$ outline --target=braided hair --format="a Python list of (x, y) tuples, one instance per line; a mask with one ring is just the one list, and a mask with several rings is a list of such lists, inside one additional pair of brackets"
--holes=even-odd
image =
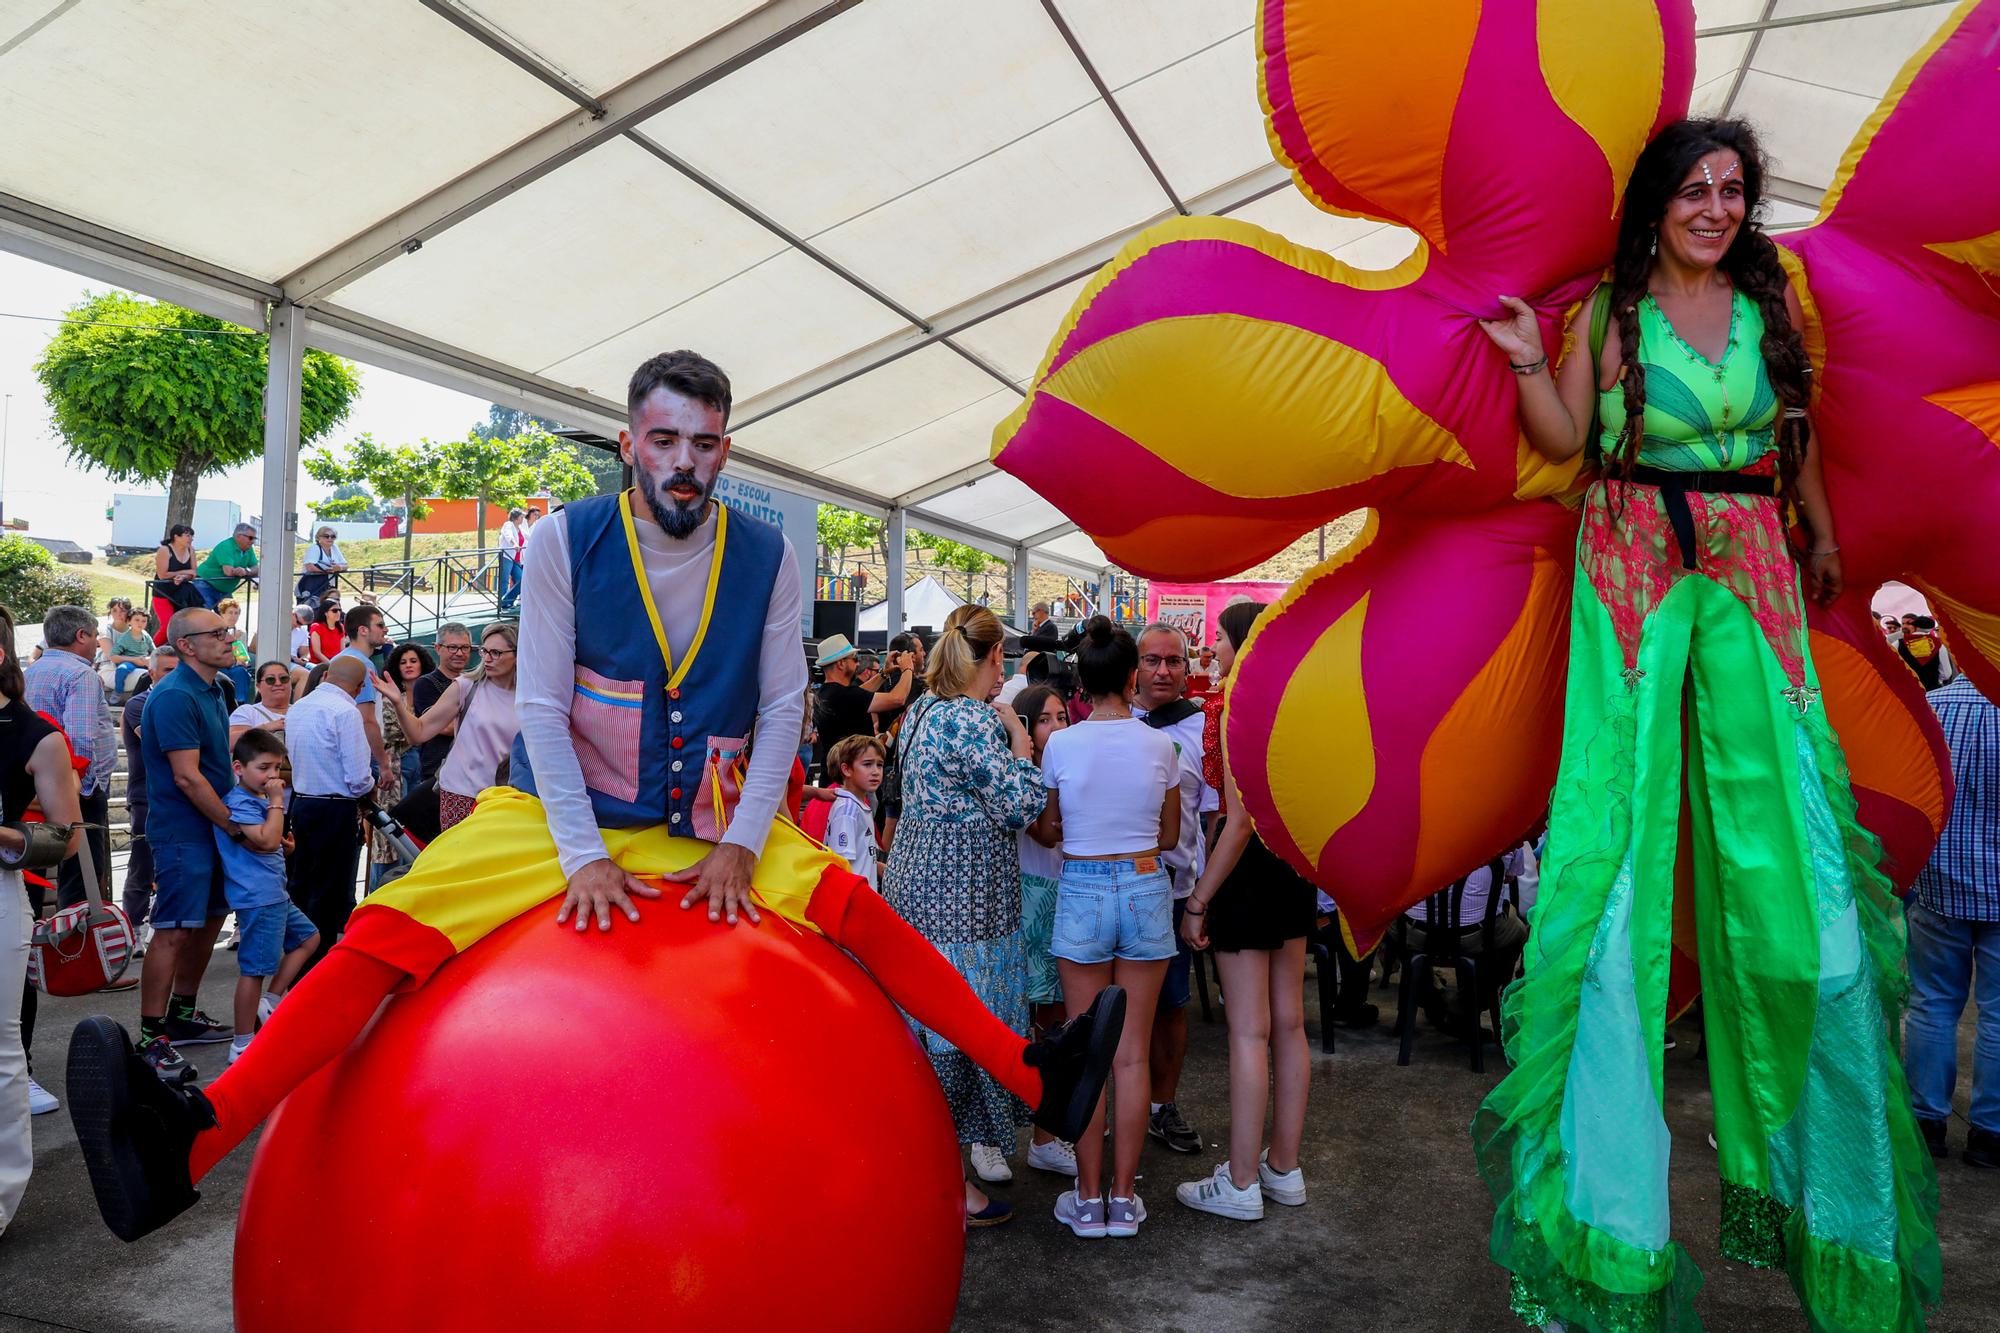
[[(1764, 328), (1760, 351), (1782, 411), (1774, 426), (1781, 503), (1793, 501), (1807, 443), (1806, 409), (1811, 368), (1799, 331), (1793, 328), (1786, 303), (1787, 279), (1774, 244), (1761, 225), (1765, 158), (1753, 129), (1742, 120), (1684, 119), (1666, 127), (1642, 152), (1626, 187), (1608, 299), (1620, 335), (1620, 374), (1627, 419), (1602, 461), (1606, 481), (1628, 481), (1644, 436), (1645, 376), (1639, 357), (1639, 303), (1648, 293), (1658, 226), (1670, 201), (1702, 157), (1719, 150), (1735, 151), (1741, 161), (1746, 218), (1718, 266), (1736, 288), (1757, 302)], [(1622, 511), (1623, 487), (1619, 488), (1618, 508)]]

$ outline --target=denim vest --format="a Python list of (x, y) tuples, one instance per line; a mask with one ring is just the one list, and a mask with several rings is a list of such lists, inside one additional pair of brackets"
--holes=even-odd
[[(682, 659), (669, 664), (665, 635), (644, 577), (629, 493), (595, 497), (565, 506), (575, 615), (575, 677), (570, 709), (570, 731), (597, 822), (611, 828), (666, 824), (674, 832), (713, 841), (721, 837), (735, 808), (760, 699), (758, 666), (770, 598), (781, 563), (784, 538), (778, 528), (717, 503), (716, 535), (702, 619)], [(510, 765), (513, 784), (532, 795), (537, 791), (524, 743), (517, 736)]]

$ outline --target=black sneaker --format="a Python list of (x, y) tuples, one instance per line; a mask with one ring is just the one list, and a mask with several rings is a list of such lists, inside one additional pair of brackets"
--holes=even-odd
[(2000, 1133), (1974, 1127), (1969, 1130), (1964, 1148), (1961, 1153), (1961, 1159), (1966, 1165), (1981, 1168), (2000, 1168)]
[(168, 1040), (175, 1045), (218, 1043), (232, 1040), (235, 1034), (232, 1026), (216, 1020), (197, 1008), (185, 1017), (168, 1016), (165, 1021), (165, 1030)]
[(1148, 1124), (1148, 1135), (1158, 1140), (1173, 1151), (1185, 1154), (1196, 1154), (1202, 1151), (1202, 1144), (1199, 1136), (1187, 1123), (1175, 1103), (1170, 1101), (1161, 1104), (1158, 1110), (1151, 1113)]
[(192, 1082), (198, 1076), (195, 1067), (181, 1055), (163, 1034), (142, 1043), (136, 1053), (163, 1082), (172, 1083)]
[[(1932, 1157), (1936, 1159), (1943, 1159), (1949, 1156), (1949, 1149), (1946, 1141), (1947, 1121), (1917, 1117), (1916, 1122)], [(1972, 1145), (1968, 1142), (1968, 1149)]]
[(1024, 1056), (1025, 1062), (1041, 1071), (1044, 1090), (1040, 1104), (1033, 1110), (1033, 1123), (1066, 1142), (1075, 1142), (1086, 1130), (1108, 1078), (1123, 1029), (1127, 997), (1123, 988), (1112, 984), (1101, 991), (1088, 1008), (1043, 1039), (1029, 1044)]
[(68, 1107), (102, 1216), (112, 1232), (128, 1243), (159, 1228), (200, 1199), (189, 1177), (189, 1154), (196, 1133), (215, 1124), (213, 1109), (199, 1089), (162, 1081), (130, 1042), (122, 1027), (101, 1015), (80, 1022), (71, 1038), (67, 1066)]

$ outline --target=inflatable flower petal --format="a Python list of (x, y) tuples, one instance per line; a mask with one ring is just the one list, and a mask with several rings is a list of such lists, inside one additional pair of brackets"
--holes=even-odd
[[(1211, 578), (1241, 570), (1343, 511), (1374, 510), (1359, 539), (1300, 582), (1251, 636), (1231, 686), (1225, 734), (1233, 774), (1266, 841), (1336, 897), (1358, 942), (1369, 942), (1396, 913), (1510, 844), (1544, 807), (1557, 764), (1575, 516), (1553, 500), (1577, 489), (1577, 470), (1543, 463), (1518, 432), (1514, 381), (1475, 324), (1516, 293), (1541, 312), (1547, 345), (1610, 257), (1624, 180), (1648, 136), (1686, 110), (1694, 30), (1686, 0), (1542, 0), (1534, 6), (1436, 4), (1418, 21), (1392, 0), (1265, 0), (1261, 7), (1262, 93), (1273, 150), (1317, 205), (1407, 225), (1422, 237), (1415, 255), (1388, 273), (1361, 272), (1254, 227), (1221, 219), (1183, 218), (1141, 234), (1090, 283), (1063, 324), (1025, 402), (995, 431), (995, 461), (1054, 500), (1123, 566), (1157, 578)], [(2000, 502), (1993, 269), (2000, 266), (2000, 148), (1965, 143), (1973, 126), (1997, 123), (2000, 73), (1990, 55), (2000, 0), (1964, 4), (1863, 131), (1818, 227), (1789, 240), (1817, 365), (1818, 426), (1852, 587), (1904, 575), (1934, 598), (1959, 652), (1983, 683), (2000, 685), (2000, 574), (1989, 515)], [(1814, 622), (1813, 652), (1869, 825), (1884, 837), (1901, 882), (1922, 863), (1950, 802), (1936, 722), (1854, 594)], [(1911, 216), (1911, 174), (1936, 184)]]

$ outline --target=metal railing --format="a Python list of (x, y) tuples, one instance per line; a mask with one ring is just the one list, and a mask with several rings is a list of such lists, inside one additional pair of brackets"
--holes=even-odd
[(498, 549), (463, 548), (415, 558), (348, 569), (330, 577), (329, 592), (337, 592), (344, 607), (365, 600), (381, 609), (392, 642), (433, 638), (440, 625), (456, 621), (468, 624), (476, 633), (481, 625), (518, 614), (511, 608), (503, 610), (499, 605), (500, 581)]

